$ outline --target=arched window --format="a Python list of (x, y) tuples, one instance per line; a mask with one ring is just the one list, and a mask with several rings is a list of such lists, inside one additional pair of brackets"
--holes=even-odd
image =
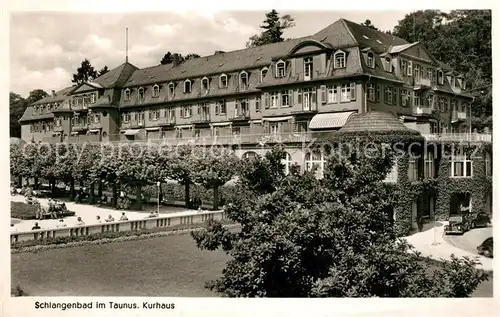
[(169, 83), (168, 87), (169, 89), (169, 97), (172, 98), (173, 98), (173, 97), (175, 94), (175, 84), (173, 83)]
[(267, 74), (268, 70), (267, 66), (266, 68), (265, 66), (261, 71), (261, 81), (262, 83), (264, 79)]
[(293, 163), (291, 155), (287, 152), (285, 153), (285, 157), (282, 161), (282, 163), (285, 167), (284, 168), (285, 175), (287, 175), (290, 173)]
[(253, 151), (247, 151), (249, 152), (245, 152), (242, 156), (243, 161), (244, 160), (248, 160), (253, 159), (257, 157), (257, 153)]
[(191, 82), (190, 80), (186, 80), (184, 83), (184, 93), (190, 93), (191, 91)]
[(219, 78), (219, 87), (222, 88), (227, 88), (228, 80), (227, 75), (225, 74), (221, 74)]
[(325, 162), (323, 153), (320, 151), (312, 151), (314, 152), (310, 152), (306, 153), (306, 157), (305, 161), (306, 165), (306, 171), (311, 171), (315, 170), (316, 175), (318, 178), (322, 178), (324, 173), (324, 168)]
[(125, 91), (125, 99), (126, 101), (130, 100), (130, 89), (127, 88)]
[(368, 52), (367, 57), (367, 66), (371, 68), (375, 68), (375, 64), (374, 55), (372, 52)]
[(240, 87), (244, 87), (243, 88), (248, 86), (248, 73), (244, 71), (243, 70), (240, 74)]
[(339, 68), (345, 68), (346, 66), (346, 56), (345, 52), (341, 51), (339, 51), (334, 54), (334, 64), (336, 69)]
[(209, 89), (209, 79), (206, 77), (204, 77), (201, 81), (201, 86), (203, 91), (208, 91)]
[(160, 88), (156, 83), (153, 87), (153, 97), (159, 97), (159, 94)]
[(443, 72), (442, 70), (438, 70), (437, 72), (437, 76), (438, 84), (443, 85), (444, 81)]
[(141, 86), (138, 90), (138, 95), (140, 100), (142, 101), (144, 98), (144, 88), (142, 87)]
[(276, 77), (278, 78), (285, 77), (286, 70), (286, 66), (285, 62), (281, 60), (276, 63)]

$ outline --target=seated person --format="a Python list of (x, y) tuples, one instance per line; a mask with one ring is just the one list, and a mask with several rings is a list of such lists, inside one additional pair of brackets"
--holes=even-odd
[(101, 198), (101, 203), (106, 204), (107, 204), (107, 196), (103, 195)]
[(149, 214), (147, 218), (151, 218), (158, 217), (158, 213), (155, 211), (151, 211), (151, 213)]
[(128, 218), (125, 214), (125, 212), (122, 212), (122, 216), (120, 217), (120, 221), (127, 221), (128, 219)]
[(57, 225), (57, 229), (58, 228), (66, 227), (67, 226), (65, 222), (64, 223), (64, 219), (60, 219)]
[(86, 225), (85, 224), (82, 219), (83, 218), (79, 217), (77, 219), (77, 223), (76, 224), (80, 226), (82, 225)]
[(102, 222), (99, 215), (97, 215), (96, 218), (96, 223), (102, 223)]
[(112, 216), (110, 213), (107, 219), (105, 219), (105, 222), (114, 222), (115, 220)]
[(39, 222), (35, 222), (35, 224), (32, 228), (32, 230), (36, 230), (41, 229), (41, 228), (38, 223)]

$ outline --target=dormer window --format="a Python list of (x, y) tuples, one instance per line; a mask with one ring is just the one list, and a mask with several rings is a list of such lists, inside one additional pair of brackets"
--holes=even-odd
[(184, 93), (191, 93), (191, 82), (190, 80), (186, 80), (184, 83)]
[(240, 86), (243, 87), (247, 87), (248, 85), (248, 73), (244, 71), (243, 70), (240, 74)]
[(204, 77), (201, 81), (201, 87), (203, 91), (208, 91), (209, 89), (209, 79), (206, 77)]
[(443, 72), (442, 70), (438, 70), (437, 75), (438, 84), (443, 85), (444, 83), (444, 79)]
[(375, 68), (375, 64), (374, 55), (372, 52), (368, 52), (367, 57), (367, 66), (371, 68)]
[(346, 66), (346, 56), (345, 52), (339, 51), (334, 54), (335, 68), (345, 68)]
[(144, 98), (144, 88), (140, 87), (138, 90), (138, 92), (139, 100), (143, 100)]
[(313, 67), (313, 58), (311, 57), (308, 57), (304, 58), (304, 80), (308, 80), (312, 79)]
[(153, 97), (155, 98), (159, 97), (159, 94), (160, 88), (156, 83), (153, 87)]
[(452, 87), (456, 87), (456, 83), (455, 78), (452, 74), (450, 78), (450, 83)]
[(219, 81), (219, 87), (222, 88), (227, 88), (228, 80), (227, 75), (223, 74), (221, 76), (220, 74)]
[(131, 95), (130, 89), (127, 88), (125, 91), (125, 101), (129, 101), (130, 99), (130, 93)]
[(276, 77), (278, 78), (285, 77), (285, 75), (286, 65), (284, 61), (278, 61), (276, 64)]
[(391, 58), (390, 57), (386, 57), (385, 59), (386, 67), (386, 71), (388, 72), (392, 72)]
[(175, 92), (175, 85), (174, 83), (170, 83), (168, 86), (169, 92), (169, 96), (172, 98), (174, 96)]
[(268, 68), (266, 67), (262, 69), (261, 72), (261, 81), (262, 83), (264, 79), (267, 74), (268, 70)]

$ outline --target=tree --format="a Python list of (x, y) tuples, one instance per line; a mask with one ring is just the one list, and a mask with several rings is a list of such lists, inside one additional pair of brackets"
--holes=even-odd
[(213, 209), (217, 211), (219, 203), (219, 188), (231, 180), (236, 173), (239, 165), (239, 160), (232, 152), (228, 153), (226, 150), (215, 147), (214, 148), (197, 151), (195, 156), (196, 164), (194, 164), (192, 173), (193, 179), (196, 183), (202, 184), (205, 188), (213, 190)]
[(247, 42), (246, 47), (252, 47), (259, 46), (267, 44), (275, 43), (284, 41), (283, 34), (286, 29), (296, 26), (294, 20), (290, 15), (286, 15), (280, 16), (278, 12), (274, 9), (266, 14), (266, 19), (262, 22), (265, 24), (259, 27), (264, 30), (260, 35), (254, 35), (249, 38), (249, 42)]
[(41, 89), (36, 89), (32, 91), (30, 91), (27, 101), (29, 105), (34, 103), (44, 98), (49, 96), (49, 94), (43, 90)]
[(368, 27), (375, 30), (379, 31), (379, 29), (372, 24), (371, 20), (367, 19), (366, 19), (364, 23), (362, 23), (360, 24), (366, 27)]
[(184, 59), (185, 60), (200, 58), (200, 55), (199, 55), (195, 53), (190, 53), (183, 57)]
[(9, 105), (10, 127), (10, 137), (21, 137), (21, 126), (19, 122), (20, 119), (24, 113), (28, 104), (26, 100), (19, 95), (13, 92), (10, 92), (9, 99)]
[[(161, 65), (172, 64), (174, 61), (174, 54), (177, 54), (175, 53), (171, 53), (170, 51), (166, 53), (160, 62)], [(190, 53), (185, 56), (184, 56), (181, 54), (177, 53), (179, 59), (179, 63), (181, 63), (187, 60), (192, 59), (198, 58), (201, 56), (195, 53)]]
[(193, 173), (194, 165), (198, 162), (194, 158), (193, 154), (195, 150), (191, 145), (181, 145), (171, 150), (169, 157), (170, 157), (168, 165), (170, 178), (176, 181), (180, 184), (185, 186), (185, 205), (188, 209), (190, 206), (190, 187), (193, 182)]
[(173, 55), (170, 51), (165, 54), (160, 62), (161, 65), (164, 65), (173, 63)]
[(317, 180), (311, 172), (299, 173), (296, 169), (281, 180), (274, 191), (260, 195), (252, 200), (236, 199), (225, 208), (226, 217), (240, 224), (242, 230), (230, 231), (214, 220), (210, 220), (204, 230), (191, 233), (199, 248), (210, 250), (221, 248), (231, 257), (218, 280), (207, 283), (207, 287), (230, 297), (443, 297), (469, 296), (479, 283), (487, 279), (486, 274), (473, 268), (474, 261), (467, 259), (454, 259), (447, 261), (433, 274), (427, 270), (427, 259), (418, 254), (403, 240), (396, 239), (392, 226), (391, 205), (388, 195), (389, 187), (382, 181), (390, 170), (392, 162), (391, 153), (382, 158), (365, 156), (359, 152), (360, 145), (349, 156), (331, 155), (328, 161), (324, 180)]
[(97, 75), (97, 77), (99, 77), (107, 73), (108, 71), (109, 73), (109, 70), (107, 66), (105, 66), (100, 70), (99, 71)]
[(92, 65), (88, 59), (84, 59), (86, 60), (82, 61), (81, 66), (77, 68), (77, 73), (73, 74), (73, 78), (72, 82), (78, 84), (85, 82), (91, 81), (96, 78), (97, 78), (97, 73)]

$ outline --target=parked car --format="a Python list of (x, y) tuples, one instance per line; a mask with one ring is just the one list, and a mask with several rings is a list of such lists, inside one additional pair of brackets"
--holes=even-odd
[(468, 220), (467, 222), (467, 217), (458, 215), (456, 216), (451, 216), (448, 220), (449, 224), (444, 226), (444, 233), (447, 234), (463, 234), (470, 229), (470, 226)]
[(487, 257), (493, 258), (493, 237), (489, 237), (491, 238), (487, 238), (481, 245), (480, 244), (477, 248), (478, 253)]
[(475, 214), (470, 217), (470, 226), (471, 228), (482, 227), (486, 227), (490, 224), (491, 220), (489, 215), (485, 212), (480, 212), (476, 214)]

